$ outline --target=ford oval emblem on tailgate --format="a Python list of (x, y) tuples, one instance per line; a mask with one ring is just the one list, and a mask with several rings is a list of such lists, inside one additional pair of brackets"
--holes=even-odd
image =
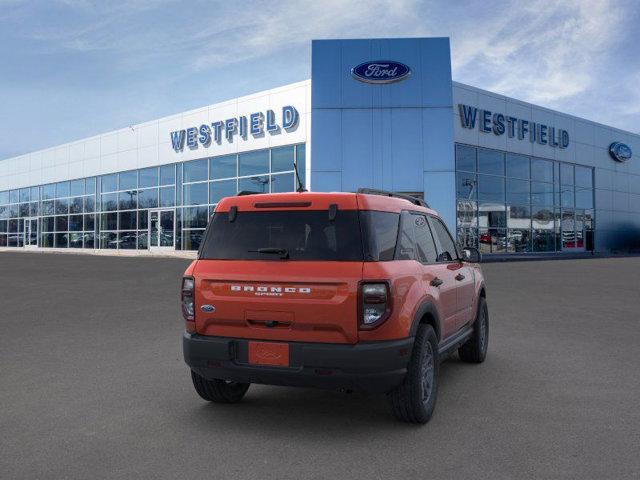
[(206, 312), (213, 312), (215, 311), (215, 307), (211, 305), (207, 304), (201, 306), (201, 311)]

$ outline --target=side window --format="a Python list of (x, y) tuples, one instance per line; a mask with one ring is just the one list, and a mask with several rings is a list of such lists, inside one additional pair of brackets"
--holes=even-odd
[(401, 225), (395, 255), (395, 260), (409, 260), (418, 259), (415, 250), (415, 242), (413, 224), (413, 215), (406, 211), (403, 211), (401, 215)]
[(437, 253), (438, 251), (437, 260), (439, 262), (449, 262), (458, 258), (458, 257), (454, 241), (443, 223), (438, 219), (429, 217), (429, 223), (433, 232), (433, 234), (437, 244)]
[(435, 244), (428, 224), (427, 219), (424, 215), (412, 215), (413, 219), (413, 226), (415, 234), (417, 253), (417, 259), (423, 263), (435, 263), (437, 260), (437, 253)]
[(367, 253), (367, 259), (375, 261), (386, 261), (393, 260), (396, 247), (396, 241), (398, 233), (399, 214), (390, 212), (370, 211), (360, 211), (360, 222), (365, 242), (365, 249)]

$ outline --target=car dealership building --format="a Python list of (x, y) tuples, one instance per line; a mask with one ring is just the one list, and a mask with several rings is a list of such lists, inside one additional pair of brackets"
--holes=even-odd
[(321, 40), (312, 42), (312, 79), (0, 161), (0, 247), (68, 249), (197, 250), (210, 215), (219, 199), (239, 191), (282, 192), (296, 190), (294, 162), (306, 187), (313, 191), (352, 191), (366, 187), (421, 195), (443, 218), (461, 243), (478, 246), (484, 254), (521, 254), (581, 252), (623, 252), (640, 248), (640, 164), (633, 154), (640, 151), (640, 136), (452, 81), (449, 40), (445, 38), (417, 38), (409, 39)]

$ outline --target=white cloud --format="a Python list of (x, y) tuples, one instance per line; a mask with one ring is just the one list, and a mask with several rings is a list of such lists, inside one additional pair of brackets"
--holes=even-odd
[(234, 29), (225, 46), (231, 46), (223, 58), (218, 54), (200, 57), (197, 64), (207, 64), (210, 58), (213, 62), (245, 60), (289, 49), (294, 46), (307, 46), (312, 38), (363, 38), (393, 36), (402, 36), (402, 26), (418, 10), (419, 2), (412, 0), (334, 0), (312, 1), (308, 0), (274, 8), (256, 8), (241, 15), (239, 21), (240, 28)]
[[(214, 66), (219, 67), (289, 50), (293, 47), (308, 47), (310, 40), (316, 38), (341, 38), (398, 36), (408, 20), (415, 24), (415, 13), (421, 3), (417, 0), (311, 0), (280, 2), (253, 1), (250, 8), (239, 8), (235, 5), (222, 2), (205, 2), (189, 5), (162, 0), (121, 4), (95, 2), (91, 0), (60, 0), (63, 4), (83, 13), (93, 13), (87, 22), (61, 29), (56, 26), (30, 33), (29, 37), (48, 43), (49, 47), (83, 52), (98, 51), (113, 51), (136, 59), (135, 63), (144, 65), (147, 59), (156, 57), (164, 52), (175, 52), (190, 60), (189, 66), (197, 70)], [(166, 10), (166, 17), (160, 29), (144, 23), (144, 13), (159, 6)]]
[(556, 5), (541, 1), (528, 2), (525, 9), (517, 8), (507, 9), (505, 13), (497, 16), (481, 29), (485, 34), (454, 37), (454, 71), (474, 81), (474, 77), (481, 81), (487, 89), (526, 99), (535, 103), (548, 103), (581, 94), (591, 87), (598, 74), (598, 58), (616, 43), (620, 35), (618, 27), (623, 20), (623, 11), (614, 7), (610, 1), (567, 0)]

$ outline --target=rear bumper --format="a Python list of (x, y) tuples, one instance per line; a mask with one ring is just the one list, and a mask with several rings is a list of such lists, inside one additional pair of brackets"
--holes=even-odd
[(389, 341), (360, 343), (355, 345), (289, 342), (289, 367), (256, 366), (248, 363), (248, 339), (205, 336), (185, 332), (183, 336), (183, 349), (185, 361), (190, 368), (203, 377), (210, 379), (219, 379), (260, 384), (345, 389), (374, 393), (387, 392), (400, 384), (405, 376), (413, 342), (413, 338)]

